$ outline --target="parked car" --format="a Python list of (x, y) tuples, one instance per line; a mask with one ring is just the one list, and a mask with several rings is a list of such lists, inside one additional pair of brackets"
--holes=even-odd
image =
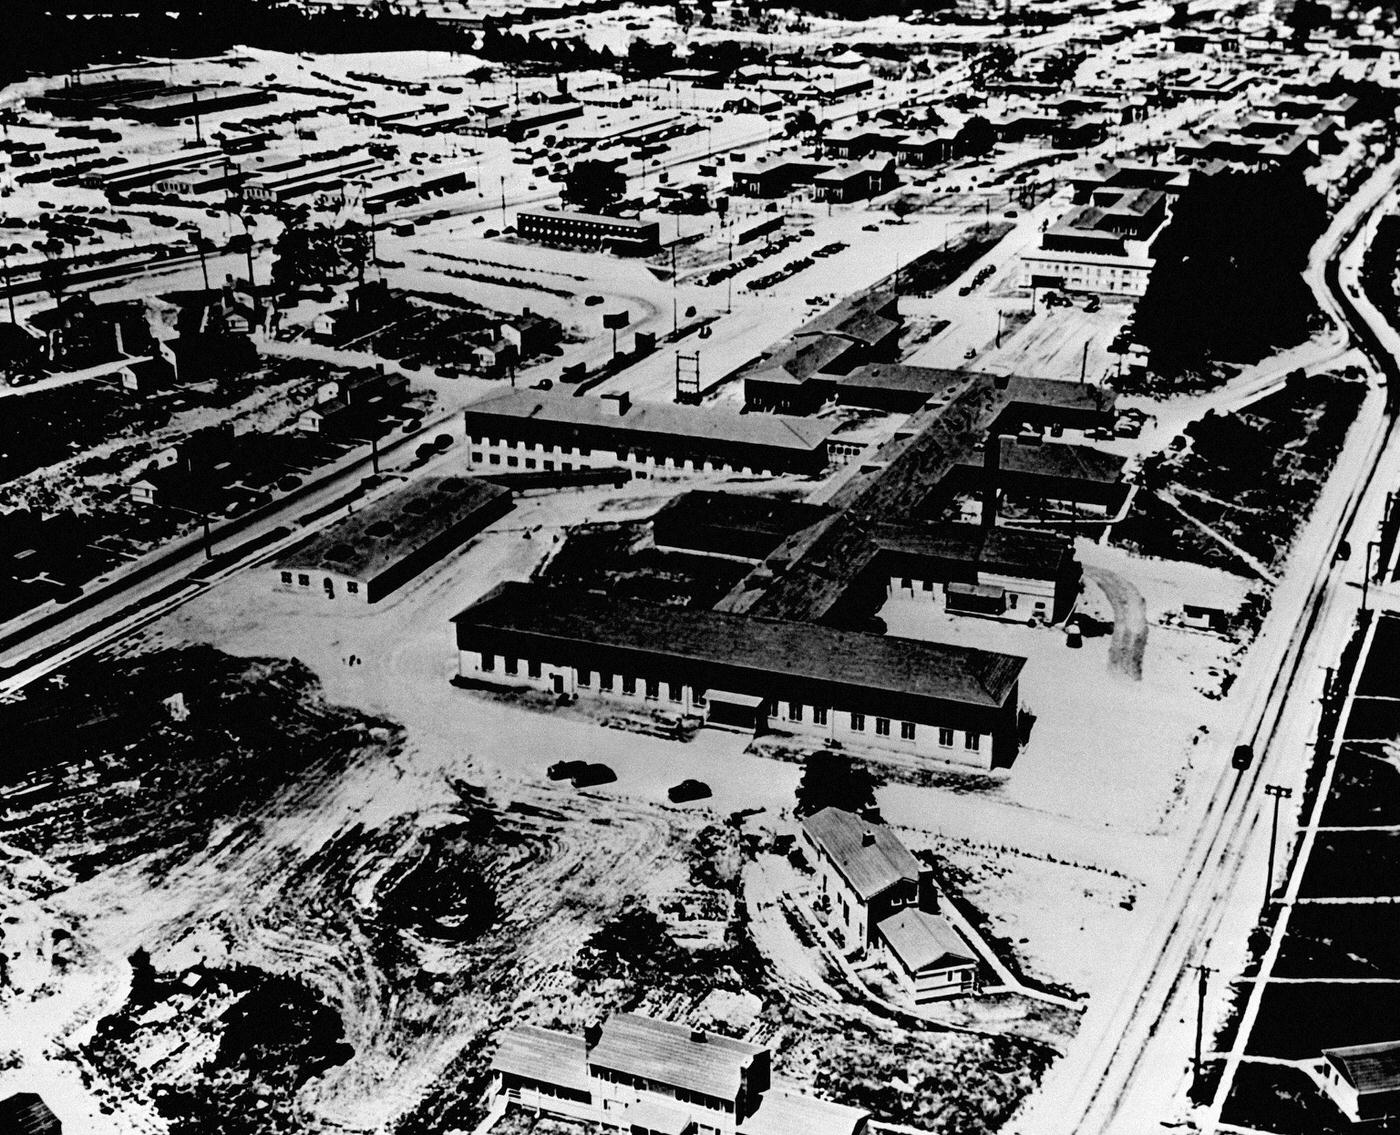
[(1245, 770), (1250, 767), (1254, 758), (1254, 753), (1251, 745), (1247, 744), (1236, 745), (1232, 759), (1232, 766), (1238, 770)]
[(709, 798), (712, 794), (710, 787), (705, 783), (695, 779), (686, 779), (668, 789), (668, 798), (673, 803), (681, 803), (696, 800)]
[(1084, 310), (1088, 313), (1094, 313), (1100, 310), (1101, 306), (1101, 301), (1098, 296), (1092, 296), (1086, 304)]
[(564, 760), (555, 762), (548, 767), (547, 772), (548, 779), (556, 781), (573, 778), (587, 767), (587, 763), (579, 760)]
[(970, 346), (965, 351), (963, 356), (965, 360), (970, 360), (975, 358), (977, 354), (976, 348)]
[(615, 772), (607, 765), (600, 763), (584, 763), (582, 768), (575, 772), (570, 782), (574, 788), (582, 788), (615, 782), (617, 778)]
[(585, 305), (590, 306), (596, 306), (602, 304), (604, 301), (602, 295), (590, 295), (585, 298)]

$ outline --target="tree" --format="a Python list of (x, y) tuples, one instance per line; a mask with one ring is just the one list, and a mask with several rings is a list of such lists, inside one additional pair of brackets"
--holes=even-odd
[(1003, 79), (1009, 74), (1017, 58), (1014, 50), (1009, 44), (991, 43), (970, 64), (970, 77), (974, 87), (981, 89), (991, 82)]
[(981, 156), (991, 151), (997, 142), (996, 130), (984, 116), (974, 115), (967, 120), (956, 136), (955, 141), (956, 152), (961, 155), (972, 156)]
[(618, 168), (608, 162), (592, 159), (587, 159), (575, 163), (566, 175), (562, 197), (572, 206), (587, 212), (606, 213), (615, 208), (625, 195), (627, 186), (626, 177)]
[(1303, 276), (1311, 247), (1326, 225), (1326, 206), (1321, 196), (1305, 182), (1301, 171), (1280, 169), (1254, 172), (1225, 171), (1194, 183), (1178, 202), (1172, 219), (1153, 245), (1155, 265), (1136, 313), (1136, 338), (1149, 350), (1154, 371), (1169, 377), (1207, 371), (1215, 360), (1248, 362), (1306, 339), (1316, 306)]
[(686, 967), (686, 956), (657, 915), (634, 899), (629, 899), (620, 910), (594, 932), (579, 953), (574, 966), (575, 976), (585, 981), (616, 979), (649, 986), (674, 978)]
[(827, 750), (819, 750), (808, 757), (804, 763), (804, 771), (796, 790), (797, 804), (794, 813), (799, 816), (810, 815), (827, 807), (837, 807), (856, 813), (875, 806), (874, 791), (878, 783), (869, 770), (856, 764), (848, 755)]

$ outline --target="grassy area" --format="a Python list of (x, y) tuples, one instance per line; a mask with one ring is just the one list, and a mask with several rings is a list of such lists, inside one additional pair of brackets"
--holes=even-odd
[(1356, 903), (1344, 905), (1299, 904), (1293, 910), (1274, 970), (1275, 975), (1282, 977), (1392, 977), (1400, 973), (1400, 938), (1395, 934), (1397, 917), (1393, 904)]
[(82, 381), (53, 389), (30, 392), (5, 399), (3, 412), (0, 416), (0, 482), (6, 482), (65, 459), (131, 429), (157, 430), (169, 422), (169, 412), (150, 400), (133, 398), (114, 386), (93, 381)]
[(1324, 805), (1321, 821), (1326, 826), (1400, 825), (1400, 772), (1393, 747), (1380, 743), (1351, 743), (1344, 745), (1338, 756), (1329, 797)]
[(1400, 832), (1358, 830), (1343, 832), (1320, 832), (1309, 857), (1300, 888), (1300, 894), (1305, 897), (1400, 896)]
[(716, 557), (659, 551), (649, 542), (650, 528), (646, 522), (586, 524), (570, 530), (563, 545), (545, 565), (537, 578), (542, 582), (576, 589), (604, 591), (611, 595), (670, 605), (710, 608), (748, 573), (749, 565)]
[(1302, 1071), (1292, 1067), (1246, 1062), (1238, 1068), (1221, 1116), (1223, 1122), (1278, 1135), (1343, 1135), (1353, 1127), (1322, 1094), (1314, 1082)]
[(1400, 1015), (1400, 986), (1369, 984), (1305, 983), (1287, 984), (1268, 984), (1247, 1047), (1249, 1054), (1293, 1059), (1315, 1059), (1323, 1048), (1395, 1040), (1395, 1022)]
[[(1281, 567), (1303, 522), (1307, 519), (1364, 398), (1365, 385), (1330, 375), (1291, 379), (1285, 389), (1227, 416), (1210, 413), (1195, 423), (1165, 451), (1145, 459), (1132, 514), (1116, 527), (1113, 542), (1141, 553), (1238, 569), (1234, 548), (1272, 569)], [(1187, 519), (1192, 517), (1220, 537), (1216, 539)]]

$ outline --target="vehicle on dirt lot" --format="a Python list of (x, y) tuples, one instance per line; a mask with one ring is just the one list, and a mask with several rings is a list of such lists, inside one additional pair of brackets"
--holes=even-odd
[(607, 765), (600, 763), (585, 763), (582, 769), (578, 770), (571, 779), (571, 783), (574, 788), (582, 788), (615, 782), (617, 778), (615, 772)]
[(706, 783), (693, 779), (686, 779), (670, 788), (667, 794), (669, 800), (673, 803), (681, 803), (701, 799), (709, 798), (712, 794), (710, 787)]
[(550, 780), (558, 780), (571, 779), (587, 768), (587, 763), (579, 760), (565, 760), (552, 763), (547, 770), (547, 775)]
[(1232, 759), (1232, 766), (1238, 770), (1245, 770), (1250, 767), (1254, 758), (1254, 752), (1251, 745), (1247, 744), (1236, 745)]

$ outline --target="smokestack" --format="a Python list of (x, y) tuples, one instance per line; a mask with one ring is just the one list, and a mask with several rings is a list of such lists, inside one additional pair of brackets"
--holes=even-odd
[(997, 520), (1001, 438), (995, 427), (988, 435), (984, 449), (984, 482), (981, 518), (983, 529), (990, 529), (995, 526)]

